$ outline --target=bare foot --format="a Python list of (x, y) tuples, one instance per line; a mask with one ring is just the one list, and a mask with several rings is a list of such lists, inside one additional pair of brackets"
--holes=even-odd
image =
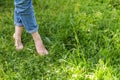
[(42, 40), (38, 32), (36, 32), (32, 34), (35, 44), (36, 50), (39, 55), (47, 55), (48, 53), (47, 49), (44, 47)]
[(48, 52), (44, 46), (40, 41), (39, 41), (35, 42), (35, 44), (36, 50), (39, 55), (47, 55), (48, 53)]
[(20, 38), (14, 34), (13, 37), (15, 41), (15, 44), (16, 50), (22, 50), (23, 49), (23, 45), (21, 41), (21, 38)]

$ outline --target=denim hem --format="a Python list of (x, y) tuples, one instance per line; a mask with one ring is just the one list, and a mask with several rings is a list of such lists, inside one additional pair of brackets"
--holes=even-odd
[(29, 32), (31, 34), (38, 31), (38, 27), (33, 30), (28, 30), (30, 31), (26, 30), (28, 34)]
[(14, 25), (20, 27), (24, 25), (20, 23), (15, 23)]

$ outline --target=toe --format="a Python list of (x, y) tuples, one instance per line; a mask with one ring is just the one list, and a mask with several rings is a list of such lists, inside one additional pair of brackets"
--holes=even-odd
[(49, 54), (47, 50), (45, 49), (44, 53), (47, 54)]

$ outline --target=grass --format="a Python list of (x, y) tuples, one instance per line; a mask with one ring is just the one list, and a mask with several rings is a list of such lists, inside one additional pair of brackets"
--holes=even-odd
[(23, 51), (16, 51), (14, 46), (14, 42), (12, 36), (14, 32), (13, 15), (14, 8), (13, 4), (13, 0), (9, 1), (5, 0), (0, 2), (0, 58), (0, 80), (119, 80), (120, 78), (120, 22), (120, 0), (58, 0), (34, 0), (33, 3), (35, 11), (37, 22), (39, 26), (39, 31), (46, 47), (49, 51), (50, 55), (42, 57), (36, 53), (34, 44), (31, 35), (23, 31), (22, 39), (25, 47)]

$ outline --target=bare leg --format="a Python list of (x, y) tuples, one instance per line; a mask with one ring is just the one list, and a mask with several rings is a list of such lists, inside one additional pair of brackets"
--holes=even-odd
[(44, 46), (44, 45), (41, 38), (39, 33), (37, 32), (33, 33), (32, 32), (32, 36), (34, 40), (37, 52), (39, 55), (43, 55), (48, 54), (48, 52)]
[(17, 25), (15, 28), (15, 32), (13, 36), (13, 37), (15, 40), (16, 51), (17, 50), (22, 50), (23, 49), (23, 45), (21, 41), (21, 36), (23, 28), (22, 26), (18, 27)]

